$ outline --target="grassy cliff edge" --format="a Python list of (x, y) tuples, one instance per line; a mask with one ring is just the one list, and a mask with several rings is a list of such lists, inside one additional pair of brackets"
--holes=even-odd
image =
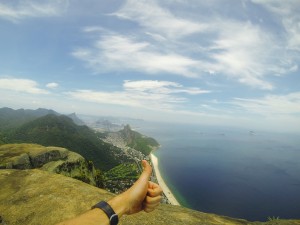
[[(98, 201), (103, 200), (107, 200), (113, 196), (113, 194), (82, 182), (59, 174), (55, 174), (36, 169), (24, 170), (5, 169), (0, 171), (0, 181), (1, 185), (0, 200), (0, 210), (1, 216), (6, 224), (15, 225), (27, 224), (36, 225), (48, 225), (56, 223), (75, 216), (87, 210)], [(176, 224), (183, 225), (197, 225), (201, 224), (210, 225), (224, 224), (231, 225), (243, 225), (248, 224), (252, 225), (267, 224), (276, 224), (283, 225), (287, 224), (294, 225), (300, 224), (300, 220), (278, 220), (273, 223), (271, 221), (266, 223), (258, 222), (249, 222), (245, 220), (231, 218), (212, 214), (204, 213), (176, 206), (162, 204), (153, 213), (141, 213), (129, 216), (124, 216), (119, 223), (122, 225), (134, 225), (138, 224), (157, 225)]]

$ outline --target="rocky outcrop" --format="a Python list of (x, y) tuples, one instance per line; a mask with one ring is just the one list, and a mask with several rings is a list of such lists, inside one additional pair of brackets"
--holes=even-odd
[(96, 171), (92, 162), (86, 160), (80, 155), (76, 153), (70, 151), (64, 148), (56, 147), (45, 147), (40, 145), (32, 144), (9, 144), (0, 146), (0, 169), (32, 169), (37, 168), (51, 172), (58, 173), (81, 180), (92, 185), (97, 186), (101, 186), (101, 181), (98, 170)]
[(123, 138), (126, 142), (128, 144), (132, 143), (134, 141), (135, 137), (135, 133), (133, 132), (132, 131), (130, 125), (125, 125), (127, 126), (124, 126), (123, 130), (119, 131), (119, 132)]
[(131, 148), (135, 151), (139, 152), (146, 156), (150, 154), (151, 151), (157, 149), (159, 146), (159, 144), (154, 138), (148, 137), (137, 132), (131, 129), (129, 125), (125, 125), (123, 129), (117, 132), (111, 132), (106, 134), (106, 138), (102, 140), (108, 143), (110, 143), (123, 149), (127, 147)]
[[(13, 225), (21, 225), (25, 224), (38, 225), (52, 225), (69, 218), (71, 218), (90, 209), (91, 206), (101, 200), (107, 200), (114, 196), (111, 193), (71, 178), (37, 169), (25, 170), (3, 169), (0, 173), (1, 192), (0, 193), (0, 214), (2, 219), (6, 224)], [(210, 214), (198, 212), (178, 206), (166, 205), (162, 204), (153, 213), (141, 213), (129, 216), (121, 217), (120, 225), (174, 225), (220, 225), (224, 224), (229, 225), (258, 225), (262, 224), (295, 225), (300, 225), (300, 220), (281, 220), (271, 221), (267, 223), (257, 222), (253, 222)]]

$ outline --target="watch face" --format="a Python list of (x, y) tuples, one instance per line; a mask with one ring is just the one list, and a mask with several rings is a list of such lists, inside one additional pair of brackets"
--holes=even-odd
[(118, 215), (117, 214), (113, 214), (110, 218), (110, 224), (113, 225), (117, 225), (118, 223)]

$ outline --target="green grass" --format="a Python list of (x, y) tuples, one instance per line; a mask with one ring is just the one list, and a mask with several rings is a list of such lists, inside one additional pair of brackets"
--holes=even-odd
[(136, 164), (134, 163), (124, 163), (126, 164), (121, 164), (108, 171), (104, 173), (104, 180), (110, 180), (127, 179), (137, 179), (139, 176), (138, 168)]

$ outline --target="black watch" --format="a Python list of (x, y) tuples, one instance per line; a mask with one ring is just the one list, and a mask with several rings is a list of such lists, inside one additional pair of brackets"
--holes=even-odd
[(117, 225), (119, 221), (118, 215), (116, 214), (112, 208), (107, 202), (103, 201), (102, 201), (98, 203), (92, 207), (92, 209), (97, 208), (98, 208), (104, 211), (105, 213), (108, 217), (110, 221), (110, 225)]

